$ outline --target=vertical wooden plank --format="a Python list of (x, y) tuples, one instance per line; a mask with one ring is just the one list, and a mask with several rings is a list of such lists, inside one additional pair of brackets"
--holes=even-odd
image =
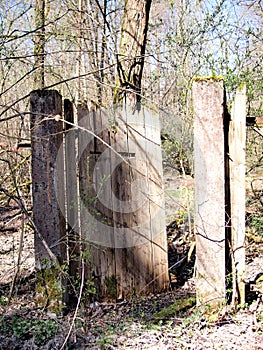
[[(115, 237), (110, 233), (113, 232), (112, 221), (112, 210), (104, 202), (111, 203), (109, 190), (106, 181), (110, 176), (110, 156), (107, 152), (108, 148), (105, 143), (109, 143), (108, 120), (102, 111), (97, 111), (95, 107), (90, 111), (84, 106), (79, 106), (78, 113), (79, 125), (82, 129), (79, 134), (79, 173), (80, 211), (81, 233), (83, 244), (83, 250), (86, 261), (85, 265), (86, 275), (86, 281), (91, 280), (95, 285), (97, 299), (116, 299), (116, 285), (114, 286), (115, 271), (114, 252), (114, 245), (111, 240)], [(102, 200), (106, 196), (107, 200)]]
[(146, 132), (145, 136), (146, 140), (146, 144), (145, 151), (147, 155), (147, 165), (148, 175), (147, 173), (148, 182), (150, 227), (153, 253), (152, 260), (152, 267), (154, 284), (153, 284), (155, 292), (166, 291), (169, 285), (167, 240), (166, 229), (165, 210), (164, 195), (163, 178), (162, 157), (160, 131), (160, 123), (158, 114), (150, 110), (145, 110), (145, 128)]
[(225, 302), (226, 293), (225, 290), (225, 182), (224, 178), (225, 172), (224, 111), (224, 88), (222, 79), (218, 81), (212, 79), (200, 79), (193, 82), (194, 127), (194, 144), (195, 210), (196, 254), (196, 283), (197, 299), (199, 304), (206, 303), (212, 306)]
[(94, 132), (93, 112), (88, 110), (87, 106), (84, 104), (77, 107), (78, 120), (78, 124), (80, 128), (78, 135), (78, 153), (79, 175), (79, 185), (80, 207), (80, 217), (81, 235), (84, 240), (88, 238), (89, 232), (89, 217), (87, 217), (87, 213), (91, 212), (93, 214), (94, 209), (93, 206), (93, 202), (95, 197), (95, 193), (93, 187), (93, 183), (94, 179), (91, 175), (91, 169), (94, 167), (92, 163), (93, 159), (90, 155), (94, 153), (94, 138), (89, 133), (89, 131)]
[[(70, 284), (76, 280), (76, 276), (80, 274), (80, 238), (79, 229), (78, 206), (78, 189), (77, 166), (76, 132), (71, 124), (74, 124), (74, 118), (73, 103), (66, 99), (64, 102), (64, 118), (68, 123), (65, 124), (65, 159), (66, 181), (67, 225), (68, 252), (69, 260), (69, 268)], [(76, 302), (75, 298), (77, 297), (74, 293), (74, 289), (69, 285), (69, 293), (71, 293), (69, 300), (73, 303)]]
[[(93, 168), (93, 164), (91, 164), (92, 158), (89, 156), (94, 149), (94, 140), (86, 130), (94, 131), (93, 120), (92, 115), (89, 111), (86, 104), (80, 104), (77, 108), (77, 113), (79, 129), (78, 136), (78, 158), (79, 174), (78, 172), (79, 180), (79, 211), (80, 224), (81, 246), (81, 259), (84, 259), (85, 265), (85, 280), (86, 284), (91, 281), (95, 283), (97, 289), (98, 289), (97, 278), (98, 272), (97, 272), (93, 262), (96, 261), (96, 252), (91, 251), (90, 236), (93, 229), (89, 214), (93, 214), (94, 210), (92, 201), (93, 202), (95, 195), (93, 188), (93, 179), (90, 175), (90, 169)], [(99, 264), (97, 264), (97, 269), (99, 269)]]
[[(64, 209), (64, 189), (65, 191), (63, 152), (58, 152), (63, 140), (63, 125), (61, 121), (56, 121), (53, 117), (62, 115), (62, 102), (60, 94), (56, 91), (46, 90), (37, 90), (32, 92), (30, 96), (31, 118), (32, 169), (32, 186), (34, 222), (38, 232), (35, 232), (35, 252), (36, 266), (38, 270), (47, 270), (43, 274), (38, 272), (37, 283), (37, 287), (39, 294), (37, 298), (41, 304), (49, 304), (52, 309), (56, 311), (61, 308), (64, 299), (61, 284), (65, 282), (60, 280), (61, 276), (59, 270), (57, 271), (58, 266), (54, 266), (49, 252), (43, 244), (43, 238), (51, 251), (62, 265), (67, 259), (66, 248), (66, 240), (65, 219), (63, 215)], [(42, 237), (40, 239), (38, 231)], [(41, 290), (46, 290), (46, 294)]]
[(234, 304), (245, 304), (245, 285), (244, 281), (245, 263), (245, 159), (246, 137), (246, 86), (242, 84), (237, 90), (233, 104), (231, 114), (231, 119), (229, 127), (229, 154), (230, 176), (231, 215), (232, 259), (233, 285), (233, 295), (232, 300)]
[(93, 185), (95, 193), (94, 204), (94, 208), (96, 212), (93, 216), (95, 220), (93, 227), (93, 244), (97, 241), (95, 255), (97, 258), (94, 264), (99, 273), (98, 278), (100, 298), (104, 298), (116, 300), (117, 296), (116, 284), (115, 267), (114, 237), (112, 203), (111, 172), (111, 153), (109, 148), (110, 144), (109, 125), (109, 115), (103, 108), (99, 109), (94, 109), (93, 117), (94, 133), (99, 137), (94, 139), (94, 149), (91, 155), (93, 167), (90, 168), (90, 176), (94, 178)]
[(129, 242), (129, 237), (126, 235), (130, 227), (129, 216), (131, 212), (130, 204), (131, 194), (131, 176), (128, 156), (124, 156), (129, 153), (127, 134), (126, 114), (122, 106), (118, 106), (114, 111), (113, 126), (111, 132), (111, 145), (118, 154), (111, 152), (111, 164), (112, 174), (111, 178), (112, 182), (113, 212), (114, 237), (115, 243), (115, 261), (116, 271), (117, 293), (117, 297), (119, 300), (131, 296), (134, 291), (134, 272), (132, 266), (134, 266), (133, 243)]

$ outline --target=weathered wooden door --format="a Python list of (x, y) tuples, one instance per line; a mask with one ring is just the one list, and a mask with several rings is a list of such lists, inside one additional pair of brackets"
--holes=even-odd
[(168, 270), (162, 171), (162, 163), (160, 141), (160, 131), (158, 115), (143, 107), (133, 110), (127, 107), (115, 107), (111, 109), (89, 111), (81, 105), (78, 110), (79, 128), (78, 145), (79, 181), (81, 236), (84, 243), (83, 249), (87, 251), (87, 278), (94, 279), (98, 294), (102, 297), (108, 297), (118, 299), (130, 296), (134, 293), (147, 293), (168, 289)]

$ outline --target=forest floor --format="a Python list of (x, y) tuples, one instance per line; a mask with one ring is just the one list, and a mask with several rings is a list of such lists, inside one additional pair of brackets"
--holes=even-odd
[[(191, 204), (193, 192), (193, 180), (189, 177), (175, 178), (173, 174), (168, 174), (165, 178), (167, 221), (167, 230), (169, 246), (169, 262), (171, 281), (171, 290), (167, 293), (145, 297), (136, 295), (130, 300), (125, 300), (118, 303), (102, 303), (94, 302), (84, 308), (81, 304), (77, 311), (73, 310), (64, 316), (56, 314), (38, 307), (35, 300), (34, 289), (35, 282), (34, 267), (33, 233), (28, 227), (18, 207), (11, 201), (8, 206), (0, 207), (0, 350), (25, 349), (136, 349), (243, 349), (263, 349), (263, 307), (262, 294), (249, 288), (258, 276), (263, 273), (263, 235), (254, 235), (247, 239), (246, 261), (247, 303), (241, 307), (223, 307), (215, 313), (202, 310), (194, 304), (195, 287), (193, 275), (195, 256), (194, 251), (188, 264), (186, 258), (193, 239), (191, 224)], [(17, 267), (18, 261), (20, 267), (18, 272)], [(183, 309), (177, 306), (186, 305)], [(23, 235), (20, 227), (24, 227)], [(185, 263), (178, 264), (181, 260)]]

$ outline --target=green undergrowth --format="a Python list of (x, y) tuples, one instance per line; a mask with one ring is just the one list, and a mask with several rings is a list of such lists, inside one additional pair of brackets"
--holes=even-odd
[(255, 232), (256, 233), (263, 238), (263, 216), (254, 216), (250, 218), (249, 223), (250, 228), (254, 230)]
[(57, 332), (59, 328), (58, 324), (55, 320), (51, 319), (35, 319), (27, 318), (20, 316), (16, 315), (11, 318), (9, 317), (0, 317), (0, 334), (7, 336), (14, 336), (20, 340), (26, 340), (32, 338), (34, 339), (34, 344), (37, 346), (41, 346), (46, 344), (48, 340), (52, 338)]

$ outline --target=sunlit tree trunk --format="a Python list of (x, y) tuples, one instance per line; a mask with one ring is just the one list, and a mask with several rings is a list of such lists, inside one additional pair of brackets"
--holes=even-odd
[(132, 103), (140, 102), (141, 98), (141, 87), (143, 68), (144, 64), (146, 43), (148, 26), (150, 9), (151, 5), (151, 0), (126, 0), (125, 4), (121, 32), (120, 47), (118, 57), (118, 79), (115, 94), (115, 102), (119, 102), (124, 99)]

